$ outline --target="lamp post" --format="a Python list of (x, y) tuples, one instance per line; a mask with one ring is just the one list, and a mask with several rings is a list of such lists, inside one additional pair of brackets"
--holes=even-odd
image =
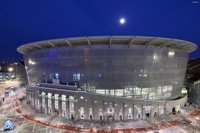
[(13, 67), (9, 67), (8, 69), (9, 73), (9, 77), (11, 80), (11, 74), (13, 71), (14, 70)]
[(13, 72), (11, 71), (15, 70), (11, 67), (9, 67), (8, 70), (9, 72)]

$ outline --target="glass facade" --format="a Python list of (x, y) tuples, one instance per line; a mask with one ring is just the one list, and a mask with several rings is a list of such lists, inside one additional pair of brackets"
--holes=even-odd
[(86, 88), (87, 92), (97, 93), (116, 96), (129, 97), (137, 99), (153, 100), (162, 99), (170, 99), (177, 98), (180, 94), (184, 79), (188, 57), (188, 53), (178, 50), (174, 50), (164, 47), (160, 48), (154, 47), (147, 47), (136, 45), (130, 46), (117, 44), (119, 45), (103, 45), (81, 46), (79, 45), (71, 47), (59, 47), (37, 50), (25, 55), (24, 56), (26, 67), (26, 71), (28, 76), (29, 84), (46, 83), (74, 84), (81, 88)]

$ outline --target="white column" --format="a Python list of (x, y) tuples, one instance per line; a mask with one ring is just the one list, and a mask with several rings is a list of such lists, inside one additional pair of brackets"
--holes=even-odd
[(62, 104), (61, 102), (62, 106), (62, 117), (67, 117), (68, 116), (66, 108), (66, 95), (61, 95)]
[(42, 113), (47, 114), (47, 110), (46, 99), (46, 93), (44, 92), (42, 92)]
[(48, 103), (48, 114), (52, 114), (53, 113), (52, 104), (52, 93), (48, 93), (47, 95)]
[(74, 104), (74, 97), (73, 96), (69, 96), (69, 115), (70, 117), (68, 118), (72, 119), (72, 115), (75, 119), (75, 115)]
[(54, 99), (55, 106), (55, 110), (58, 111), (59, 111), (59, 95), (58, 94), (54, 94), (54, 97), (55, 101)]

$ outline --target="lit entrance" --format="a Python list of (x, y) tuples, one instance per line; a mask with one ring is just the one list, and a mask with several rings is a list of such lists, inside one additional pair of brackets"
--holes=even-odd
[(114, 120), (114, 116), (113, 115), (109, 115), (108, 118), (108, 123), (115, 121)]

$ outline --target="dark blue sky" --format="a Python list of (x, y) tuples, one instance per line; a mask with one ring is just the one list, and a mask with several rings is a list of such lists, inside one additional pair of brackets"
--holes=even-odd
[[(0, 0), (0, 54), (0, 60), (13, 58), (22, 58), (22, 56), (16, 52), (16, 48), (25, 43), (42, 40), (57, 38), (77, 36), (111, 35), (128, 35), (155, 36), (175, 38), (187, 40), (196, 43), (200, 46), (200, 4), (196, 4), (192, 3), (192, 0), (120, 0), (70, 0)], [(190, 58), (200, 57), (200, 48), (190, 55)], [(126, 17), (126, 25), (119, 25), (119, 17)]]

